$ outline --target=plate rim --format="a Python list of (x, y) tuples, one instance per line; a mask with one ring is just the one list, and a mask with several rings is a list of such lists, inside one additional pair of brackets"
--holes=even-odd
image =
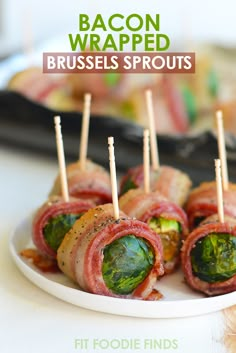
[[(63, 284), (54, 281), (48, 278), (42, 273), (36, 271), (22, 259), (17, 250), (14, 241), (19, 239), (19, 230), (29, 225), (30, 219), (32, 219), (32, 215), (25, 218), (14, 227), (10, 233), (9, 240), (9, 247), (10, 253), (16, 265), (23, 275), (37, 287), (51, 295), (63, 301), (82, 308), (98, 312), (116, 315), (141, 318), (164, 319), (171, 319), (197, 316), (207, 314), (224, 309), (236, 304), (236, 291), (218, 296), (188, 299), (184, 299), (167, 301), (146, 301), (135, 299), (131, 299), (117, 298), (88, 293), (76, 288), (69, 287)], [(30, 233), (26, 236), (30, 241)], [(184, 312), (181, 310), (184, 306)]]

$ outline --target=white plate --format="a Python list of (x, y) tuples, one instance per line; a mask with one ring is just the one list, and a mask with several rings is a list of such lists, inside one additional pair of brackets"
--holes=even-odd
[(165, 298), (159, 301), (147, 301), (115, 298), (87, 293), (81, 290), (71, 281), (67, 277), (60, 273), (54, 274), (45, 274), (40, 272), (28, 262), (23, 259), (19, 254), (21, 250), (31, 246), (31, 233), (30, 228), (31, 220), (29, 217), (17, 227), (10, 237), (10, 248), (11, 254), (16, 264), (24, 275), (37, 286), (54, 296), (77, 306), (101, 312), (119, 315), (146, 318), (170, 318), (185, 317), (205, 314), (226, 308), (236, 303), (236, 292), (209, 298), (207, 298), (198, 293), (193, 291), (184, 283), (182, 274), (180, 271), (172, 275), (166, 276), (158, 282), (158, 288)]

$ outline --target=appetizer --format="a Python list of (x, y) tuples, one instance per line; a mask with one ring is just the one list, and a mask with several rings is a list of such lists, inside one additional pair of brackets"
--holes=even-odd
[[(215, 180), (210, 182), (204, 182), (198, 187), (192, 190), (189, 197), (185, 207), (189, 222), (190, 229), (194, 229), (196, 227), (207, 217), (216, 213), (217, 213), (217, 201), (216, 184)], [(236, 218), (236, 185), (230, 182), (228, 189), (223, 191), (224, 209), (225, 214)]]
[[(217, 185), (215, 181), (203, 183), (197, 188), (192, 191), (189, 197), (188, 201), (186, 205), (186, 209), (189, 219), (190, 228), (192, 229), (198, 225), (202, 220), (211, 215), (217, 213), (218, 206)], [(224, 202), (224, 213), (229, 216), (236, 217), (236, 185), (229, 182), (228, 173), (227, 161), (224, 132), (223, 123), (223, 116), (222, 111), (218, 110), (216, 114), (217, 134), (218, 148), (220, 160), (222, 185), (223, 186), (219, 188), (222, 189), (222, 195)]]
[(217, 208), (218, 213), (207, 218), (188, 236), (183, 245), (181, 257), (183, 269), (187, 283), (194, 289), (202, 292), (210, 296), (228, 293), (236, 290), (236, 219), (225, 215), (224, 210), (221, 163), (220, 159), (215, 159), (216, 184)]
[(44, 73), (42, 73), (42, 68), (32, 66), (14, 74), (8, 83), (7, 88), (9, 90), (15, 91), (22, 94), (26, 97), (39, 103), (47, 106), (58, 111), (62, 110), (63, 111), (76, 111), (78, 108), (77, 104), (73, 100), (66, 91), (66, 78), (63, 76), (56, 76)]
[[(181, 206), (183, 206), (187, 199), (191, 185), (191, 181), (188, 175), (177, 169), (170, 166), (160, 166), (157, 170), (153, 170), (151, 167), (150, 174), (151, 191), (158, 191), (169, 200)], [(139, 188), (143, 188), (144, 180), (144, 174), (143, 165), (139, 165), (139, 166), (129, 169), (126, 175), (123, 176), (120, 183), (120, 194), (122, 195), (131, 189)]]
[[(92, 200), (95, 204), (102, 204), (110, 202), (112, 198), (109, 173), (105, 169), (99, 165), (87, 159), (85, 169), (81, 171), (80, 165), (80, 161), (71, 164), (67, 166), (66, 171), (67, 177), (68, 189), (70, 196), (86, 199)], [(61, 192), (60, 176), (58, 176), (55, 181), (52, 189), (49, 195), (61, 195), (62, 191)]]
[[(84, 74), (79, 72), (76, 74), (54, 75), (43, 73), (41, 67), (30, 67), (14, 75), (10, 80), (7, 88), (21, 93), (28, 97), (57, 111), (82, 111), (84, 93), (91, 92), (94, 98), (92, 113), (96, 114), (119, 117), (132, 120), (144, 126), (146, 125), (146, 119), (145, 104), (142, 98), (144, 90), (150, 86), (155, 94), (154, 104), (158, 115), (162, 117), (156, 126), (159, 133), (169, 134), (184, 133), (193, 128), (200, 130), (213, 127), (211, 116), (217, 104), (221, 105), (225, 111), (228, 130), (235, 129), (234, 109), (235, 111), (234, 86), (229, 89), (229, 82), (231, 82), (231, 59), (227, 71), (228, 77), (225, 81), (225, 69), (218, 77), (218, 73), (225, 65), (220, 64), (217, 71), (212, 64), (212, 53), (205, 54), (208, 48), (204, 48), (204, 53), (196, 57), (198, 70), (195, 74), (161, 74), (147, 74), (143, 75), (137, 74), (125, 74), (113, 72)], [(222, 100), (218, 93), (224, 92), (221, 86), (227, 81), (227, 99)], [(225, 56), (218, 53), (219, 47), (213, 57), (218, 59)], [(220, 85), (218, 79), (222, 75)]]
[(236, 220), (226, 215), (224, 223), (220, 223), (217, 216), (213, 215), (207, 219), (187, 237), (184, 243), (181, 254), (182, 266), (186, 281), (194, 289), (204, 293), (209, 296), (228, 293), (236, 290)]
[(163, 197), (159, 192), (154, 192), (146, 193), (140, 189), (133, 189), (124, 194), (119, 200), (120, 209), (130, 217), (134, 217), (148, 224), (150, 228), (154, 230), (161, 239), (163, 248), (163, 256), (165, 273), (169, 273), (173, 272), (179, 262), (180, 252), (182, 241), (188, 234), (188, 226), (187, 217), (184, 211), (176, 204)]
[[(155, 124), (155, 118), (153, 106), (152, 91), (147, 89), (146, 94), (146, 100), (149, 124), (150, 139), (151, 159), (152, 159), (151, 168), (147, 166), (150, 175), (149, 179), (150, 189), (152, 191), (158, 191), (169, 200), (176, 203), (181, 206), (185, 203), (192, 183), (189, 176), (179, 170), (169, 166), (160, 166)], [(121, 179), (120, 186), (120, 194), (122, 195), (130, 189), (140, 188), (144, 189), (145, 173), (144, 165), (140, 165), (128, 170), (127, 174)]]
[(45, 255), (49, 257), (56, 258), (57, 250), (63, 239), (65, 235), (70, 229), (73, 225), (76, 220), (80, 218), (82, 214), (89, 210), (89, 209), (95, 205), (91, 201), (72, 198), (70, 198), (69, 202), (65, 202), (62, 198), (57, 196), (58, 197), (52, 197), (45, 203), (40, 207), (34, 216), (32, 227), (32, 235), (33, 241), (40, 253)]
[(162, 247), (160, 237), (144, 223), (127, 217), (123, 212), (120, 212), (120, 219), (114, 218), (113, 204), (106, 204), (91, 209), (75, 222), (73, 227), (66, 235), (59, 248), (57, 253), (58, 265), (62, 272), (78, 283), (81, 288), (88, 292), (108, 296), (124, 298), (133, 298), (147, 300), (156, 300), (162, 296), (155, 288), (157, 278), (163, 275), (164, 271), (162, 260)]

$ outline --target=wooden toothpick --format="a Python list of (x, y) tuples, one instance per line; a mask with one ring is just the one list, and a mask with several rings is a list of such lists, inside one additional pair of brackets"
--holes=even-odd
[(216, 111), (217, 131), (218, 139), (218, 145), (219, 157), (221, 161), (222, 177), (223, 186), (223, 190), (228, 190), (229, 183), (228, 178), (228, 173), (227, 160), (226, 153), (225, 140), (223, 122), (223, 115), (221, 110), (217, 110), (219, 111)]
[(56, 137), (57, 153), (58, 155), (59, 169), (61, 185), (62, 195), (64, 201), (67, 202), (69, 201), (69, 196), (67, 180), (66, 171), (65, 159), (64, 152), (63, 142), (61, 130), (61, 121), (60, 116), (55, 116), (54, 118)]
[(145, 193), (149, 193), (150, 191), (150, 154), (149, 135), (149, 131), (148, 129), (144, 129), (143, 136), (143, 160), (144, 178), (144, 189)]
[(215, 159), (215, 174), (216, 178), (217, 196), (217, 200), (219, 223), (224, 223), (224, 215), (223, 196), (222, 184), (221, 173), (221, 163), (220, 159)]
[(118, 195), (117, 186), (116, 167), (115, 163), (114, 144), (114, 138), (112, 137), (108, 137), (108, 145), (109, 155), (110, 169), (110, 173), (112, 192), (112, 196), (114, 215), (114, 217), (117, 221), (119, 218), (119, 210)]
[(146, 93), (146, 100), (148, 116), (149, 124), (150, 137), (151, 151), (152, 166), (155, 171), (159, 169), (160, 165), (159, 160), (158, 148), (157, 143), (156, 131), (154, 118), (153, 101), (152, 96), (152, 92), (151, 90), (147, 90)]
[(87, 93), (84, 97), (84, 105), (82, 121), (81, 137), (80, 142), (80, 159), (79, 157), (80, 163), (80, 169), (83, 170), (85, 169), (86, 165), (87, 154), (88, 142), (89, 123), (90, 119), (90, 114), (91, 98), (91, 94)]

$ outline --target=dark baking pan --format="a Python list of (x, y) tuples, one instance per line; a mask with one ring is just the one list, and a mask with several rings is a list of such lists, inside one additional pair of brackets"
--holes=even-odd
[[(0, 143), (12, 146), (19, 149), (25, 150), (29, 150), (33, 153), (38, 153), (57, 157), (55, 141), (53, 117), (56, 115), (61, 115), (65, 153), (67, 162), (78, 158), (79, 150), (81, 122), (82, 116), (81, 112), (62, 112), (52, 110), (29, 100), (17, 93), (2, 90), (0, 93)], [(142, 127), (120, 118), (105, 116), (98, 116), (92, 115), (90, 122), (88, 157), (108, 168), (108, 160), (107, 137), (114, 136), (115, 140), (115, 149), (117, 170), (122, 173), (129, 167), (142, 163)], [(213, 159), (218, 157), (217, 144), (215, 136), (210, 132), (206, 132), (195, 136), (171, 136), (161, 135), (157, 136), (161, 163), (168, 164), (181, 169), (189, 174), (195, 185), (204, 180), (210, 180), (214, 178), (214, 163)], [(236, 181), (236, 138), (227, 134), (227, 150), (230, 180)]]

